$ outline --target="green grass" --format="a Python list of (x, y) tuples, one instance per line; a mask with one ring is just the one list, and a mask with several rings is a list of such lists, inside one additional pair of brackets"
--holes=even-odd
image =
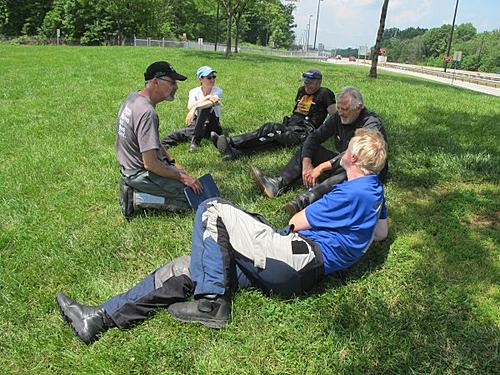
[[(0, 316), (0, 373), (27, 373), (320, 374), (412, 373), (417, 374), (477, 374), (498, 373), (500, 328), (499, 300), (500, 144), (500, 103), (498, 98), (422, 80), (381, 72), (376, 80), (367, 79), (367, 69), (253, 55), (240, 55), (228, 61), (213, 53), (157, 48), (119, 48), (35, 47), (0, 45)], [(83, 345), (60, 318), (53, 297), (60, 290), (84, 303), (97, 304), (129, 287), (166, 260), (189, 252), (193, 214), (140, 216), (127, 224), (117, 204), (119, 176), (114, 156), (115, 118), (119, 105), (128, 93), (141, 87), (144, 68), (154, 60), (166, 59), (190, 79), (180, 85), (176, 101), (158, 105), (162, 134), (180, 126), (185, 115), (188, 90), (196, 85), (195, 68), (208, 63), (218, 70), (218, 83), (224, 90), (223, 127), (232, 134), (254, 129), (263, 122), (279, 120), (290, 112), (301, 72), (314, 65), (324, 72), (324, 85), (336, 92), (345, 85), (356, 85), (364, 94), (367, 106), (385, 119), (390, 145), (390, 178), (386, 186), (390, 220), (390, 236), (385, 242), (372, 246), (365, 259), (351, 269), (333, 275), (308, 296), (284, 301), (250, 289), (239, 293), (234, 300), (232, 324), (221, 332), (178, 323), (165, 312), (128, 331), (111, 330), (92, 346)], [(186, 143), (173, 149), (174, 156), (195, 176), (211, 171), (225, 197), (246, 209), (262, 213), (279, 227), (288, 220), (281, 206), (301, 190), (300, 186), (273, 201), (262, 197), (249, 176), (249, 166), (255, 164), (271, 175), (277, 172), (294, 150), (279, 150), (228, 163), (221, 161), (216, 150), (206, 140), (198, 153), (188, 155)]]

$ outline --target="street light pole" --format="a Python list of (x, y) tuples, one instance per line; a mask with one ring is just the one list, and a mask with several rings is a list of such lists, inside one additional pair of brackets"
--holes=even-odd
[(308, 25), (307, 40), (306, 51), (310, 50), (309, 49), (309, 44), (310, 30), (310, 26), (312, 15), (310, 15), (309, 18)]
[[(457, 0), (456, 3), (453, 20), (449, 39), (447, 49), (446, 56), (449, 56), (450, 52), (451, 45), (453, 34), (456, 17), (458, 6), (458, 4), (459, 0)], [(446, 61), (445, 59), (444, 72), (446, 72), (448, 63), (447, 59)]]
[(315, 32), (313, 48), (314, 51), (316, 49), (316, 45), (317, 35), (319, 19), (320, 6), (320, 2), (324, 0), (318, 0), (317, 13), (316, 21)]

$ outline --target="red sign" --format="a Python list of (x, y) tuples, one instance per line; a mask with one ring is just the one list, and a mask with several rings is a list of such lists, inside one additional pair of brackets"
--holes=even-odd
[(385, 48), (380, 48), (380, 55), (381, 55), (385, 56), (387, 51), (387, 49)]
[(444, 61), (448, 63), (449, 62), (451, 61), (451, 56), (447, 56), (449, 55), (445, 56), (444, 57)]

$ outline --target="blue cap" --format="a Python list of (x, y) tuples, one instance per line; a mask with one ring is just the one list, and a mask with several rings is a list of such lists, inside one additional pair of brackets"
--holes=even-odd
[(199, 68), (198, 69), (196, 73), (197, 78), (205, 77), (211, 74), (216, 72), (214, 69), (208, 66), (203, 66)]
[(306, 82), (312, 80), (320, 80), (322, 79), (322, 75), (319, 69), (310, 69), (309, 70), (303, 73), (302, 76), (302, 81)]

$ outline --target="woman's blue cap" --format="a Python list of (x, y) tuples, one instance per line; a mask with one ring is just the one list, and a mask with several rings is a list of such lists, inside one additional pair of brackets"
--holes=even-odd
[(203, 66), (199, 68), (198, 69), (196, 73), (197, 78), (205, 77), (211, 74), (216, 72), (214, 69), (208, 66)]

